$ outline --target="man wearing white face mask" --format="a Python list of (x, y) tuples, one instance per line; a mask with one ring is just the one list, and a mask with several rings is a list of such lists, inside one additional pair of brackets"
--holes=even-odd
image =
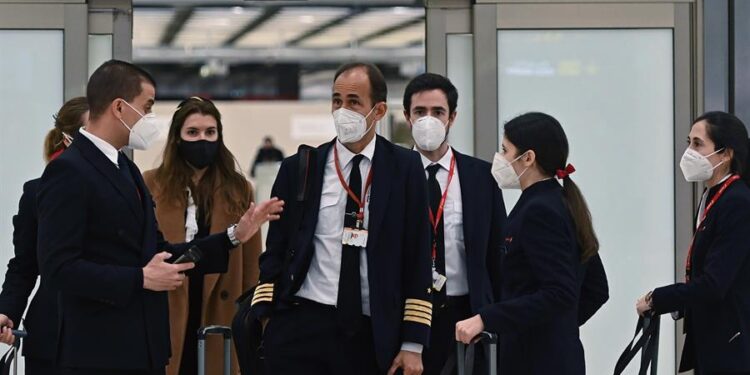
[[(283, 199), (293, 199), (301, 182), (308, 181), (309, 200), (287, 207), (284, 218), (269, 227), (266, 252), (260, 258), (260, 281), (252, 302), (252, 313), (266, 321), (263, 346), (267, 373), (276, 375), (317, 374), (393, 374), (400, 370), (407, 375), (419, 375), (422, 371), (421, 350), (427, 344), (431, 321), (429, 252), (429, 232), (425, 184), (419, 156), (376, 135), (376, 123), (386, 115), (386, 84), (382, 73), (371, 64), (351, 63), (340, 68), (333, 79), (332, 112), (337, 138), (315, 149), (308, 164), (302, 164), (302, 156), (298, 154), (284, 160), (272, 192)], [(291, 222), (294, 217), (301, 217), (301, 224)], [(300, 176), (299, 169), (313, 171)]]
[[(456, 362), (446, 360), (455, 353), (455, 326), (457, 322), (468, 318), (477, 313), (480, 308), (493, 302), (499, 290), (500, 276), (500, 249), (506, 214), (501, 192), (492, 178), (489, 163), (460, 153), (448, 144), (447, 136), (457, 116), (456, 108), (458, 97), (457, 88), (446, 78), (434, 73), (425, 73), (413, 79), (406, 87), (403, 100), (405, 117), (410, 126), (416, 149), (420, 154), (428, 186), (429, 210), (428, 217), (432, 226), (431, 268), (433, 277), (433, 325), (429, 348), (424, 352), (425, 374), (442, 374), (443, 368)], [(474, 363), (485, 363), (481, 359)]]
[[(169, 328), (166, 291), (181, 286), (185, 271), (194, 267), (204, 273), (224, 272), (228, 267), (229, 250), (248, 240), (264, 221), (277, 218), (283, 202), (276, 200), (262, 203), (256, 208), (251, 206), (238, 223), (222, 233), (184, 244), (170, 244), (164, 241), (155, 221), (153, 201), (137, 167), (119, 151), (126, 145), (140, 150), (148, 147), (157, 134), (151, 109), (155, 95), (155, 82), (145, 71), (129, 63), (113, 60), (104, 64), (93, 73), (87, 87), (87, 99), (90, 108), (88, 124), (67, 150), (48, 165), (41, 179), (38, 196), (38, 251), (42, 281), (57, 288), (60, 309), (56, 362), (62, 368), (61, 373), (78, 375), (163, 374), (170, 355)], [(178, 257), (193, 245), (203, 253), (200, 263), (169, 264), (165, 260)]]

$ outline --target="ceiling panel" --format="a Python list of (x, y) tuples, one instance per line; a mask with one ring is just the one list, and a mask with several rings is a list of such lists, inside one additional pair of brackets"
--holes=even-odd
[(232, 8), (200, 8), (196, 9), (192, 16), (186, 23), (175, 39), (174, 45), (187, 48), (196, 47), (217, 47), (222, 45), (227, 39), (261, 14), (261, 10), (257, 8), (253, 8), (234, 7)]
[(242, 37), (236, 44), (239, 47), (272, 47), (282, 46), (287, 42), (299, 36), (312, 29), (344, 15), (348, 13), (348, 8), (334, 8), (292, 7), (282, 9), (280, 13), (256, 29)]
[(170, 8), (135, 8), (133, 15), (133, 47), (153, 47), (158, 45), (165, 29), (174, 15), (174, 10)]
[(423, 43), (425, 38), (425, 23), (422, 22), (415, 25), (398, 30), (372, 39), (363, 43), (363, 47), (384, 48), (395, 48), (408, 46), (418, 42)]
[(424, 8), (392, 7), (393, 8), (374, 9), (350, 18), (350, 19), (343, 23), (302, 41), (300, 45), (306, 47), (327, 47), (344, 46), (352, 41), (386, 28), (391, 27), (415, 18), (424, 16)]

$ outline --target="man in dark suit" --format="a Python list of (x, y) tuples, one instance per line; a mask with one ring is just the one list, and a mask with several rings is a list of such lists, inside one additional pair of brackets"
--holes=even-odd
[(38, 197), (38, 246), (42, 279), (59, 290), (58, 348), (57, 360), (64, 374), (163, 374), (170, 354), (168, 310), (166, 291), (174, 289), (183, 282), (185, 271), (194, 267), (194, 263), (172, 264), (165, 262), (170, 258), (176, 259), (191, 246), (198, 246), (204, 254), (197, 266), (205, 273), (224, 272), (227, 268), (228, 250), (249, 239), (266, 219), (274, 219), (283, 202), (269, 201), (249, 209), (237, 224), (218, 234), (188, 244), (172, 245), (163, 241), (154, 217), (154, 203), (137, 167), (118, 150), (128, 145), (134, 148), (146, 149), (157, 133), (151, 112), (155, 96), (155, 83), (148, 73), (129, 63), (112, 60), (99, 67), (90, 78), (87, 88), (90, 116), (89, 122), (67, 151), (48, 165), (42, 177)]
[(446, 78), (438, 74), (426, 73), (414, 78), (406, 87), (403, 100), (405, 117), (411, 128), (416, 150), (420, 153), (427, 181), (430, 206), (429, 218), (433, 231), (432, 255), (433, 293), (433, 321), (430, 346), (424, 353), (425, 374), (440, 374), (449, 357), (455, 353), (455, 326), (458, 321), (466, 319), (477, 313), (481, 307), (492, 303), (500, 289), (500, 250), (506, 214), (501, 192), (491, 175), (490, 163), (460, 153), (448, 144), (448, 135), (457, 115), (456, 111), (458, 96), (457, 88)]
[(261, 163), (280, 162), (284, 160), (284, 155), (282, 151), (275, 146), (271, 137), (266, 135), (263, 140), (263, 144), (261, 148), (259, 148), (252, 165), (250, 173), (251, 177), (255, 177), (256, 166)]
[[(284, 161), (274, 185), (273, 194), (281, 199), (294, 200), (302, 178), (309, 182), (309, 197), (306, 201), (286, 206), (284, 218), (270, 225), (266, 250), (260, 261), (261, 277), (251, 306), (256, 316), (267, 320), (264, 336), (264, 351), (267, 371), (271, 374), (384, 374), (401, 370), (408, 375), (422, 373), (421, 351), (428, 343), (431, 320), (429, 250), (426, 190), (421, 164), (417, 154), (397, 146), (376, 135), (374, 125), (387, 114), (385, 80), (380, 71), (370, 64), (353, 63), (340, 67), (333, 80), (332, 110), (338, 138), (317, 148), (310, 162), (312, 174), (299, 174), (301, 155), (297, 154)], [(300, 216), (299, 224), (293, 219)]]

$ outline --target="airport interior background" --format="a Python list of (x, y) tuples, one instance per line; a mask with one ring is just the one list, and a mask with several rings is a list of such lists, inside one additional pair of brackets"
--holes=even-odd
[[(503, 122), (527, 111), (545, 111), (560, 119), (571, 141), (570, 161), (578, 168), (575, 178), (587, 198), (601, 243), (601, 254), (609, 276), (611, 300), (581, 329), (589, 374), (608, 374), (631, 336), (636, 320), (634, 302), (649, 288), (681, 280), (693, 213), (702, 187), (685, 183), (677, 166), (692, 119), (710, 108), (731, 111), (750, 124), (750, 1), (736, 0), (525, 0), (201, 0), (0, 0), (0, 107), (4, 133), (0, 140), (0, 259), (3, 268), (12, 254), (12, 221), (24, 181), (38, 177), (43, 170), (42, 141), (63, 101), (84, 94), (86, 79), (100, 63), (112, 58), (132, 61), (150, 72), (158, 82), (156, 112), (162, 125), (162, 139), (149, 151), (134, 153), (133, 158), (143, 172), (158, 165), (172, 114), (181, 100), (196, 95), (214, 100), (223, 117), (225, 142), (238, 161), (238, 166), (255, 185), (258, 199), (268, 198), (279, 163), (260, 163), (251, 177), (250, 170), (264, 137), (269, 136), (285, 155), (293, 154), (300, 144), (318, 145), (335, 137), (330, 108), (332, 76), (340, 64), (358, 59), (377, 64), (387, 78), (389, 114), (378, 125), (378, 134), (406, 147), (413, 145), (401, 104), (404, 87), (411, 77), (426, 71), (447, 75), (459, 89), (458, 117), (448, 139), (457, 150), (491, 161), (501, 139)], [(663, 319), (658, 374), (674, 374), (683, 342), (681, 323)], [(520, 194), (505, 191), (508, 212)]]

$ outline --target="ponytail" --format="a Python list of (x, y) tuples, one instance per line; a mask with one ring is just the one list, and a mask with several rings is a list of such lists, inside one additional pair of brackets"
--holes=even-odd
[(587, 204), (579, 188), (568, 175), (562, 178), (565, 201), (575, 224), (577, 241), (580, 248), (580, 254), (581, 262), (584, 263), (599, 252), (599, 241), (593, 228), (592, 217)]
[(54, 154), (65, 148), (63, 132), (57, 128), (52, 128), (47, 134), (44, 141), (44, 161), (49, 162)]

